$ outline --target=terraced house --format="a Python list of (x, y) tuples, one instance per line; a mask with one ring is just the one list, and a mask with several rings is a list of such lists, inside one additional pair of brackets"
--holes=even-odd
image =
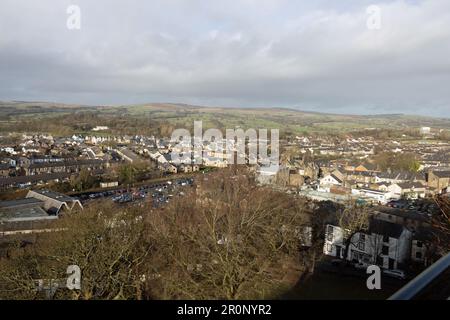
[(428, 186), (432, 188), (434, 188), (436, 193), (444, 193), (448, 191), (448, 188), (450, 184), (450, 170), (448, 171), (430, 171), (428, 174)]
[(90, 171), (98, 170), (102, 170), (108, 167), (108, 162), (102, 160), (96, 159), (92, 159), (90, 160), (71, 160), (59, 162), (49, 163), (32, 163), (24, 167), (25, 173), (27, 175), (34, 175), (54, 173), (75, 173), (79, 172), (83, 169), (86, 169)]

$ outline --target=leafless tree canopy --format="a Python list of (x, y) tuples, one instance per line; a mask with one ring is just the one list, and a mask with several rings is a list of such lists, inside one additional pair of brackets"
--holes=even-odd
[(228, 299), (273, 297), (292, 286), (308, 266), (302, 256), (308, 253), (301, 250), (305, 227), (310, 223), (309, 206), (301, 199), (254, 185), (254, 178), (245, 170), (230, 169), (203, 176), (184, 196), (174, 198), (167, 206), (161, 209), (154, 209), (149, 206), (124, 208), (105, 203), (96, 204), (79, 213), (66, 216), (58, 221), (57, 226), (61, 231), (39, 236), (35, 244), (10, 251), (9, 259), (0, 260), (0, 298), (42, 298), (42, 293), (36, 290), (35, 279), (64, 279), (67, 266), (74, 264), (80, 266), (82, 275), (81, 290), (70, 291), (66, 289), (57, 290), (54, 297), (74, 299)]
[(369, 228), (370, 211), (367, 206), (357, 204), (355, 201), (348, 201), (342, 209), (338, 211), (337, 215), (338, 225), (343, 230), (345, 239), (345, 244), (344, 257), (347, 257), (349, 248), (353, 237), (356, 233), (365, 231)]
[(434, 238), (437, 251), (438, 255), (444, 255), (450, 252), (450, 198), (447, 196), (436, 196), (435, 201), (438, 206), (439, 210), (439, 214), (434, 217), (433, 221), (433, 225), (437, 231)]

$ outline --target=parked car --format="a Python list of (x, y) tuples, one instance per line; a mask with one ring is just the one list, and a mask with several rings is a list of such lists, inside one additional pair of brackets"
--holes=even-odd
[(112, 201), (114, 201), (114, 202), (118, 201), (123, 197), (120, 195), (116, 196), (114, 196), (112, 197)]
[(397, 269), (392, 270), (386, 269), (382, 272), (388, 276), (395, 278), (400, 279), (402, 280), (406, 278), (404, 271), (400, 270), (395, 270)]

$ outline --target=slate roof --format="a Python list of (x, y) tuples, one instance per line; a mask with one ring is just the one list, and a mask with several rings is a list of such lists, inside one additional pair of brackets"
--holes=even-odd
[(21, 207), (27, 207), (31, 206), (42, 205), (43, 201), (33, 198), (23, 198), (23, 199), (4, 201), (0, 201), (0, 209), (15, 209)]
[(450, 178), (450, 171), (433, 171), (433, 174), (439, 178)]
[(406, 182), (402, 183), (397, 183), (397, 185), (403, 189), (412, 189), (412, 188), (416, 189), (421, 188), (425, 188), (425, 187), (422, 183), (418, 182)]
[(71, 174), (62, 172), (62, 173), (41, 174), (37, 175), (23, 176), (14, 177), (2, 178), (0, 176), (0, 187), (8, 186), (11, 185), (15, 185), (23, 183), (33, 183), (41, 181), (48, 181), (57, 179), (61, 179), (70, 177)]
[(338, 183), (342, 183), (342, 180), (340, 178), (333, 174), (330, 175), (330, 176), (335, 179)]
[(404, 227), (398, 224), (376, 219), (374, 219), (370, 222), (369, 227), (369, 232), (371, 233), (388, 236), (394, 238), (398, 239), (402, 233), (404, 229)]
[(22, 208), (15, 210), (4, 210), (0, 211), (0, 220), (7, 222), (32, 221), (39, 220), (50, 220), (57, 219), (57, 216), (48, 215), (44, 209), (39, 206), (33, 206), (31, 207)]

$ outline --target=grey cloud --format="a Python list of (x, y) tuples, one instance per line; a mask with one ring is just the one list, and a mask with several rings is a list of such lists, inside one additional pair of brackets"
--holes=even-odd
[[(450, 58), (450, 3), (445, 0), (403, 1), (384, 1), (378, 3), (382, 14), (382, 30), (368, 30), (366, 26), (366, 8), (372, 1), (346, 1), (344, 6), (336, 1), (243, 0), (239, 1), (183, 1), (179, 0), (153, 1), (59, 1), (45, 0), (37, 2), (5, 0), (0, 15), (0, 100), (47, 100), (91, 104), (114, 104), (164, 101), (231, 106), (280, 106), (319, 111), (361, 113), (396, 112), (448, 116), (450, 109)], [(73, 2), (81, 7), (82, 29), (70, 32), (66, 27), (66, 7)]]

